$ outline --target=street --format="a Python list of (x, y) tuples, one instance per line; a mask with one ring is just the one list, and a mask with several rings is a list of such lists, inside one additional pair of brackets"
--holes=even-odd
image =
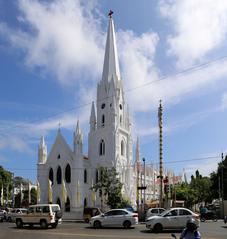
[[(69, 222), (64, 222), (55, 229), (42, 230), (38, 226), (33, 228), (26, 227), (22, 229), (17, 229), (14, 223), (2, 222), (4, 223), (0, 223), (0, 239), (10, 238), (11, 239), (45, 239), (52, 239), (71, 238), (82, 239), (100, 238), (117, 239), (148, 238), (171, 238), (171, 233), (175, 233), (179, 239), (180, 231), (168, 231), (158, 234), (153, 233), (147, 230), (146, 229), (144, 224), (135, 225), (137, 227), (130, 229), (117, 228), (94, 229), (89, 227), (88, 224), (83, 223)], [(221, 219), (217, 222), (209, 221), (200, 224), (200, 230), (202, 238), (213, 239), (226, 239), (227, 235), (227, 224), (226, 226)]]

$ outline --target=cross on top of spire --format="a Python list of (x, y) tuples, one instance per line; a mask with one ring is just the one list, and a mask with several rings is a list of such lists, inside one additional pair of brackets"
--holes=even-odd
[(110, 10), (108, 14), (108, 15), (111, 19), (114, 12), (111, 10)]

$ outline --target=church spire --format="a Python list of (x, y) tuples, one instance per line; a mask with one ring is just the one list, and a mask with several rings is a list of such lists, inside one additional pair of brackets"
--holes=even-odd
[(80, 135), (81, 133), (80, 127), (79, 124), (79, 120), (77, 120), (76, 131), (76, 135)]
[(104, 63), (102, 78), (103, 82), (104, 81), (110, 82), (111, 78), (114, 77), (114, 79), (120, 80), (120, 74), (118, 58), (117, 50), (116, 46), (115, 33), (113, 20), (112, 16), (113, 12), (111, 10), (109, 14), (109, 24), (107, 36), (105, 52)]
[(45, 164), (47, 159), (47, 145), (45, 143), (44, 137), (42, 136), (39, 144), (38, 151), (38, 163), (41, 164)]
[(92, 102), (91, 112), (90, 119), (90, 131), (94, 131), (96, 128), (96, 118), (95, 109), (94, 102)]
[(83, 137), (82, 133), (80, 129), (79, 123), (79, 119), (77, 122), (76, 129), (76, 131), (74, 133), (74, 152), (77, 153), (82, 153), (83, 141)]

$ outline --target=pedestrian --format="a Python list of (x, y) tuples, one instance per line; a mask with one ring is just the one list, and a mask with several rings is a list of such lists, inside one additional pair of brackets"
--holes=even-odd
[(205, 218), (206, 214), (208, 211), (208, 210), (205, 206), (201, 206), (200, 209), (200, 218), (204, 218), (203, 217)]
[(200, 232), (196, 229), (198, 229), (197, 226), (195, 219), (192, 218), (187, 221), (186, 227), (181, 234), (180, 239), (201, 239), (201, 237)]

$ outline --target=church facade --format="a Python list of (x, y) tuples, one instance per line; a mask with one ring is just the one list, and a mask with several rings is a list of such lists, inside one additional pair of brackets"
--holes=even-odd
[[(90, 129), (88, 137), (88, 156), (84, 156), (83, 149), (83, 137), (80, 129), (79, 120), (73, 135), (73, 149), (70, 148), (61, 133), (59, 128), (54, 144), (47, 155), (47, 147), (42, 136), (39, 146), (37, 169), (37, 179), (39, 183), (40, 191), (40, 203), (48, 203), (50, 200), (50, 188), (51, 190), (51, 202), (60, 204), (64, 211), (73, 212), (77, 212), (82, 208), (86, 206), (100, 206), (100, 198), (98, 194), (91, 191), (90, 189), (96, 182), (99, 175), (98, 169), (102, 166), (110, 168), (115, 167), (123, 184), (122, 192), (135, 206), (138, 201), (138, 194), (137, 189), (138, 183), (138, 179), (141, 175), (141, 181), (143, 176), (141, 172), (138, 168), (141, 168), (139, 148), (139, 144), (137, 140), (135, 163), (133, 165), (133, 145), (131, 131), (131, 124), (129, 114), (128, 107), (125, 101), (123, 86), (119, 66), (116, 43), (114, 25), (112, 17), (110, 15), (107, 37), (102, 78), (97, 87), (97, 97), (96, 102), (92, 102), (90, 118)], [(146, 199), (157, 199), (159, 194), (158, 189), (158, 185), (155, 185), (155, 178), (157, 174), (154, 168), (150, 167), (146, 167), (146, 176), (145, 180), (147, 185), (152, 185), (147, 188)]]

